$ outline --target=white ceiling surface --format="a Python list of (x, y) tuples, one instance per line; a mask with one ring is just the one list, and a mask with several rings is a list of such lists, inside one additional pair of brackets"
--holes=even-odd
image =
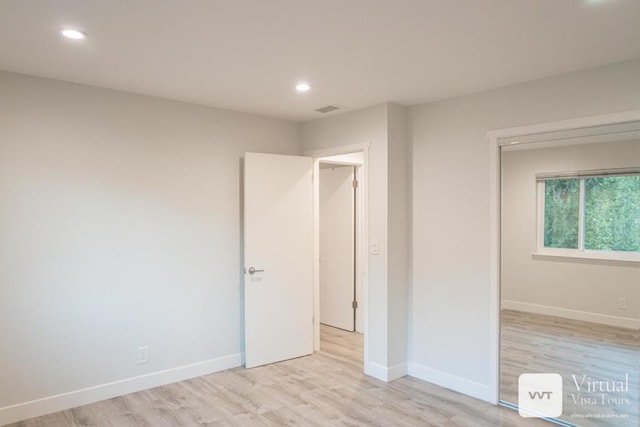
[[(640, 1), (632, 0), (187, 0), (0, 0), (0, 69), (105, 87), (294, 120), (306, 120), (323, 116), (312, 110), (332, 103), (354, 109), (389, 101), (407, 105), (456, 96), (543, 77), (640, 57)], [(82, 43), (62, 39), (56, 32), (65, 25), (80, 28), (90, 36)], [(313, 89), (302, 96), (293, 90), (297, 80), (308, 80)]]

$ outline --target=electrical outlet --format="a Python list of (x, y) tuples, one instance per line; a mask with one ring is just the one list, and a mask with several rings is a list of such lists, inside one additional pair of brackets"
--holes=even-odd
[(148, 363), (149, 359), (149, 351), (148, 346), (142, 346), (137, 349), (137, 363), (140, 364), (144, 364)]
[(626, 310), (627, 308), (627, 298), (621, 297), (623, 298), (618, 298), (618, 308), (622, 310)]

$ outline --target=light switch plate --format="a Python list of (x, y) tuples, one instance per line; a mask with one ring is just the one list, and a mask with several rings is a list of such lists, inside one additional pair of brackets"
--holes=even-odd
[(379, 246), (379, 240), (377, 239), (371, 239), (371, 248), (370, 248), (372, 256), (373, 255), (379, 255), (380, 251)]

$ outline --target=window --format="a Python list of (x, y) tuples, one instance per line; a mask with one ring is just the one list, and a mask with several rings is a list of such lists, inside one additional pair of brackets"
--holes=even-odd
[(550, 174), (538, 175), (538, 236), (537, 253), (544, 255), (555, 255), (588, 258), (640, 261), (640, 169), (580, 172), (567, 174)]

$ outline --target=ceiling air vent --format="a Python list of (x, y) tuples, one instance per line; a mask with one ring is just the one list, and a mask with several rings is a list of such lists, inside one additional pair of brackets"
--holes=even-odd
[(332, 105), (328, 105), (328, 106), (323, 107), (313, 110), (315, 111), (323, 114), (327, 113), (340, 109), (340, 107)]

